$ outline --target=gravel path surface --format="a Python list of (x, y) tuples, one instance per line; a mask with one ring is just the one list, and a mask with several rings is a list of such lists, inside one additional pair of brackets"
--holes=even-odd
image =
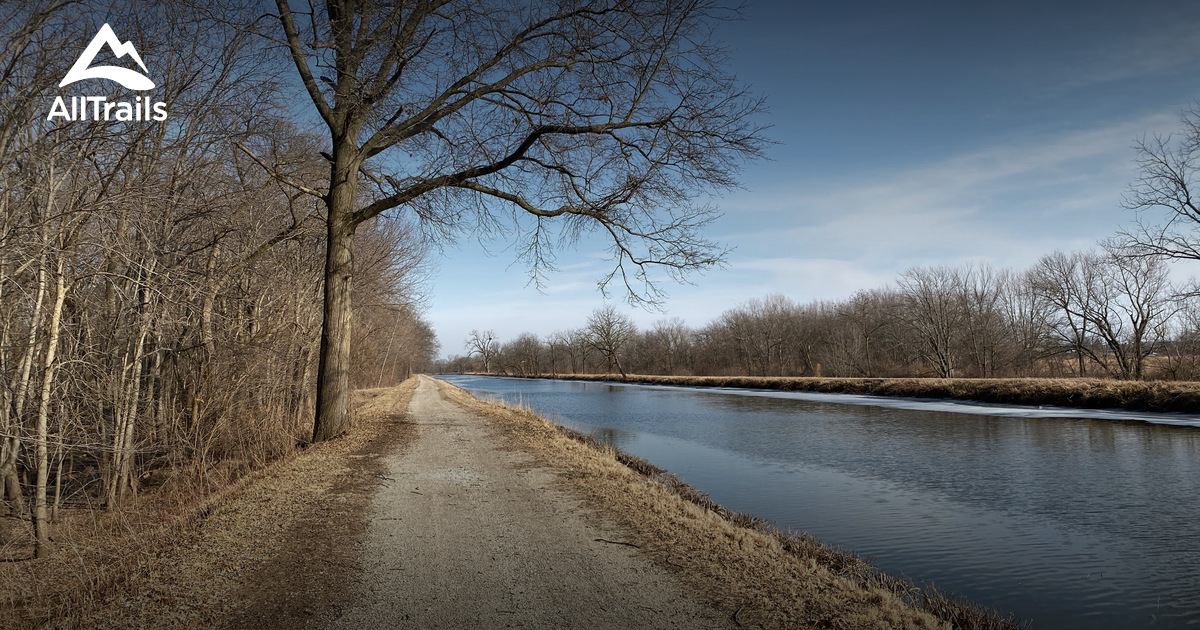
[(384, 458), (386, 483), (373, 497), (367, 531), (360, 545), (362, 571), (355, 600), (330, 626), (336, 628), (599, 628), (724, 628), (733, 625), (725, 616), (685, 595), (679, 581), (624, 544), (621, 533), (605, 525), (576, 498), (559, 490), (554, 475), (533, 467), (527, 454), (502, 449), (502, 440), (489, 429), (486, 420), (442, 398), (434, 381), (423, 376), (409, 408), (409, 416), (417, 425), (417, 440), (410, 448)]

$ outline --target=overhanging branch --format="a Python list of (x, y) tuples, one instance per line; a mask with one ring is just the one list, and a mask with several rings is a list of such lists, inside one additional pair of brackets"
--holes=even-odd
[(234, 142), (233, 144), (257, 163), (269, 174), (275, 179), (296, 189), (303, 193), (311, 195), (319, 199), (325, 199), (325, 194), (297, 182), (269, 166), (261, 159), (238, 142)]

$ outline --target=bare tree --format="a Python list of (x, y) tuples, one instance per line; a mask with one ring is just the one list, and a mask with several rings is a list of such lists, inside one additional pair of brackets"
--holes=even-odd
[(686, 359), (691, 340), (691, 332), (682, 320), (676, 317), (657, 321), (651, 330), (645, 333), (645, 345), (647, 346), (648, 362), (655, 366), (657, 370), (664, 374), (675, 374), (682, 366)]
[(1200, 288), (1193, 285), (1182, 290), (1177, 302), (1177, 316), (1174, 323), (1174, 330), (1169, 343), (1164, 343), (1162, 353), (1166, 358), (1164, 369), (1166, 378), (1181, 380), (1196, 380), (1200, 375)]
[(1142, 137), (1135, 145), (1140, 175), (1131, 185), (1124, 201), (1125, 207), (1137, 213), (1134, 228), (1120, 232), (1126, 247), (1143, 255), (1155, 255), (1178, 259), (1200, 259), (1200, 210), (1196, 187), (1200, 169), (1200, 104), (1183, 111), (1180, 135), (1156, 135), (1151, 138)]
[(523, 333), (514, 340), (503, 346), (502, 353), (505, 364), (514, 372), (521, 376), (535, 375), (540, 373), (544, 351), (544, 346), (535, 334), (529, 333)]
[[(51, 62), (48, 52), (64, 45), (61, 29), (50, 29), (63, 2), (56, 1), (26, 2), (0, 1), (5, 20), (0, 26), (0, 494), (18, 513), (25, 508), (17, 473), (22, 451), (21, 433), (27, 398), (34, 393), (34, 365), (39, 342), (45, 338), (41, 324), (47, 300), (46, 264), (56, 264), (47, 258), (52, 252), (54, 236), (47, 231), (53, 194), (62, 187), (63, 175), (48, 178), (46, 168), (40, 168), (50, 155), (68, 154), (70, 149), (55, 151), (49, 125), (42, 124), (40, 108), (47, 90), (56, 83), (60, 65)], [(31, 292), (20, 283), (36, 271), (37, 289)], [(44, 525), (37, 538), (44, 542)], [(30, 295), (38, 297), (29, 305)], [(58, 187), (48, 180), (59, 180)]]
[(1031, 272), (1033, 286), (1038, 297), (1053, 305), (1052, 318), (1047, 322), (1058, 341), (1075, 354), (1077, 376), (1086, 375), (1085, 359), (1089, 359), (1101, 366), (1107, 365), (1095, 353), (1090, 343), (1094, 330), (1092, 321), (1094, 313), (1098, 311), (1098, 272), (1099, 258), (1093, 253), (1080, 253), (1066, 254), (1058, 251), (1042, 257)]
[(1000, 279), (1000, 298), (1005, 324), (1005, 338), (1010, 348), (1010, 362), (1015, 375), (1033, 375), (1040, 361), (1054, 354), (1049, 323), (1052, 318), (1053, 305), (1035, 289), (1035, 273), (1027, 271), (1022, 273), (1004, 273)]
[(428, 231), (446, 236), (470, 227), (495, 228), (503, 212), (523, 213), (521, 257), (537, 276), (553, 265), (551, 219), (556, 219), (567, 242), (592, 229), (609, 236), (614, 269), (601, 280), (602, 288), (615, 279), (631, 290), (632, 299), (653, 299), (657, 294), (648, 269), (660, 268), (673, 277), (719, 263), (724, 252), (700, 233), (715, 212), (689, 203), (696, 194), (732, 186), (739, 163), (761, 150), (760, 129), (750, 119), (761, 108), (722, 70), (722, 52), (712, 41), (713, 21), (730, 13), (711, 0), (601, 0), (516, 4), (506, 1), (429, 0), (398, 5), (342, 0), (294, 8), (285, 0), (276, 0), (282, 40), (330, 140), (328, 189), (291, 182), (325, 202), (327, 221), (324, 323), (315, 440), (341, 434), (347, 427), (353, 233), (362, 222), (396, 207), (420, 217)]
[(498, 352), (498, 343), (495, 338), (495, 333), (491, 330), (481, 332), (477, 330), (472, 330), (465, 344), (468, 351), (468, 357), (475, 356), (479, 356), (483, 363), (483, 369), (485, 373), (491, 373), (491, 362), (493, 358)]
[(949, 267), (913, 268), (901, 275), (898, 284), (905, 301), (905, 307), (901, 312), (902, 319), (917, 336), (919, 353), (928, 362), (932, 364), (940, 377), (949, 379), (955, 375), (956, 363), (956, 348), (966, 317), (965, 298), (960, 275)]
[(725, 333), (729, 335), (733, 350), (742, 358), (747, 374), (773, 375), (781, 375), (787, 371), (786, 361), (787, 351), (797, 339), (796, 322), (798, 314), (797, 306), (788, 298), (780, 294), (771, 294), (762, 299), (751, 299), (743, 305), (725, 312), (720, 319)]
[(1100, 252), (1077, 253), (1069, 256), (1060, 252), (1043, 257), (1034, 271), (1034, 285), (1039, 294), (1055, 306), (1055, 316), (1051, 324), (1058, 337), (1076, 352), (1079, 375), (1085, 374), (1084, 357), (1111, 374), (1123, 378), (1143, 378), (1144, 359), (1158, 347), (1175, 306), (1165, 264), (1161, 257), (1133, 254), (1110, 245)]
[(843, 323), (845, 330), (837, 346), (840, 350), (839, 361), (848, 367), (849, 376), (877, 376), (878, 360), (887, 328), (894, 325), (894, 305), (899, 301), (893, 292), (886, 290), (864, 290), (857, 293), (838, 307), (838, 319)]
[(1005, 323), (1001, 307), (1001, 295), (1002, 289), (1001, 274), (986, 264), (975, 264), (956, 269), (963, 296), (964, 317), (962, 335), (965, 358), (975, 376), (994, 377), (1004, 359), (1002, 355), (1005, 342)]
[(551, 335), (549, 341), (552, 351), (565, 355), (571, 374), (587, 372), (589, 354), (592, 349), (588, 342), (587, 331), (579, 328), (555, 333)]
[(1157, 350), (1166, 334), (1166, 325), (1178, 307), (1163, 258), (1145, 256), (1119, 248), (1112, 244), (1105, 244), (1100, 288), (1103, 302), (1108, 306), (1094, 318), (1097, 332), (1113, 354), (1121, 377), (1128, 379), (1141, 379), (1144, 375), (1145, 358)]
[(551, 374), (556, 374), (560, 372), (560, 361), (572, 374), (576, 372), (576, 364), (575, 357), (571, 348), (568, 333), (564, 331), (557, 331), (547, 336), (547, 366)]
[(637, 328), (629, 317), (619, 312), (610, 304), (596, 310), (589, 316), (586, 327), (588, 343), (605, 357), (607, 364), (607, 373), (612, 373), (614, 366), (620, 374), (625, 375), (625, 370), (621, 363), (620, 357), (623, 350), (633, 339), (637, 332)]

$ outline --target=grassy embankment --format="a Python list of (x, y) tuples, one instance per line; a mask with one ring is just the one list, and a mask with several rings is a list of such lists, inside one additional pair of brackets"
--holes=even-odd
[(571, 380), (619, 382), (700, 387), (720, 387), (858, 394), (905, 397), (967, 400), (998, 404), (1047, 405), (1095, 409), (1124, 409), (1142, 411), (1200, 413), (1200, 383), (1169, 381), (1130, 381), (1084, 378), (1014, 378), (992, 379), (777, 377), (733, 377), (575, 374), (546, 374), (532, 377)]
[[(338, 583), (353, 566), (355, 533), (363, 527), (370, 488), (382, 470), (378, 457), (408, 440), (401, 417), (418, 383), (415, 377), (394, 388), (354, 392), (356, 424), (345, 436), (295, 451), (260, 468), (240, 474), (210, 470), (202, 481), (181, 474), (163, 486), (144, 489), (135, 502), (112, 512), (100, 510), (68, 510), (52, 534), (54, 552), (47, 558), (28, 559), (32, 541), (28, 530), (0, 549), (0, 628), (140, 628), (262, 627), (261, 616), (267, 616), (281, 627), (303, 624), (305, 616), (329, 604), (311, 593), (330, 599), (346, 595), (336, 590), (322, 594), (316, 582)], [(297, 540), (305, 540), (304, 556), (285, 566), (277, 566)], [(292, 594), (310, 598), (296, 603)], [(310, 571), (313, 558), (323, 561)]]
[(662, 469), (544, 419), (529, 410), (478, 400), (462, 389), (439, 380), (444, 396), (468, 409), (489, 416), (517, 447), (529, 452), (582, 493), (597, 511), (614, 519), (654, 561), (673, 570), (689, 586), (728, 613), (737, 626), (785, 628), (912, 628), (1011, 629), (1023, 625), (975, 605), (952, 598), (932, 588), (919, 589), (912, 582), (884, 574), (856, 555), (829, 547), (808, 536), (783, 532), (763, 520), (724, 508)]

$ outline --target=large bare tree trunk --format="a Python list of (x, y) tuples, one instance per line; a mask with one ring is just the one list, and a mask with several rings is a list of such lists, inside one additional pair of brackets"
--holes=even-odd
[(350, 427), (349, 400), (349, 372), (352, 324), (352, 305), (351, 301), (354, 225), (351, 218), (355, 196), (356, 177), (343, 175), (328, 195), (327, 250), (325, 270), (323, 320), (319, 360), (316, 411), (313, 435), (313, 442), (323, 441), (344, 433)]

